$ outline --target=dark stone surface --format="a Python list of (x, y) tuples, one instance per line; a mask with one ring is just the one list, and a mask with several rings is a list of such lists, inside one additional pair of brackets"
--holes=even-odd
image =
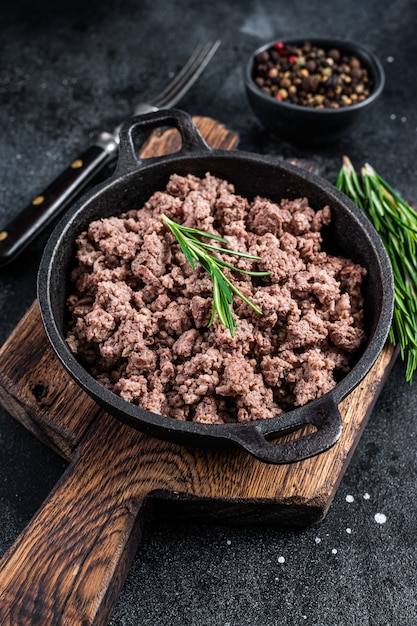
[[(240, 132), (240, 148), (276, 156), (319, 157), (325, 176), (333, 181), (346, 153), (358, 168), (368, 161), (413, 203), (417, 202), (416, 180), (417, 130), (415, 62), (417, 51), (415, 32), (417, 5), (413, 0), (356, 2), (343, 0), (330, 2), (225, 1), (103, 0), (44, 2), (6, 1), (0, 7), (0, 226), (15, 214), (78, 154), (100, 130), (110, 129), (131, 112), (136, 102), (158, 92), (199, 40), (222, 38), (223, 45), (204, 74), (180, 104), (192, 114), (212, 116)], [(284, 532), (277, 528), (231, 529), (219, 526), (179, 525), (167, 518), (148, 528), (111, 621), (111, 626), (201, 626), (292, 626), (304, 624), (311, 626), (414, 626), (417, 622), (417, 594), (415, 582), (417, 433), (416, 390), (404, 382), (404, 365), (398, 361), (390, 375), (325, 521), (316, 527), (296, 532)], [(248, 110), (241, 73), (251, 50), (272, 39), (299, 35), (335, 36), (363, 43), (380, 57), (387, 75), (386, 89), (373, 114), (344, 141), (317, 151), (301, 150), (267, 136)], [(4, 410), (0, 410), (0, 553), (13, 542), (61, 474), (65, 464), (14, 421)], [(4, 341), (34, 299), (36, 274), (47, 231), (16, 262), (0, 271), (0, 342)], [(377, 523), (375, 514), (385, 514), (386, 523)]]

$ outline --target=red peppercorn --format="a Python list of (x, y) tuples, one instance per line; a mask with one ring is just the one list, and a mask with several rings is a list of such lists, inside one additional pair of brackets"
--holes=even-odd
[(302, 45), (285, 44), (281, 41), (276, 41), (270, 48), (257, 54), (254, 63), (253, 77), (256, 83), (262, 91), (278, 101), (287, 101), (293, 104), (309, 107), (322, 108), (337, 108), (349, 105), (367, 98), (371, 91), (371, 84), (367, 72), (358, 59), (350, 57), (335, 49), (327, 51), (306, 42)]

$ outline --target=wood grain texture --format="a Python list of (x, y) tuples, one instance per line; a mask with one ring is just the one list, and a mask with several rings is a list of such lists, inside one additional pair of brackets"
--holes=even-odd
[[(56, 358), (47, 340), (36, 301), (0, 350), (0, 401), (11, 415), (71, 463), (40, 509), (0, 562), (0, 624), (10, 626), (95, 626), (107, 624), (139, 542), (145, 520), (168, 511), (171, 516), (232, 524), (264, 523), (294, 527), (317, 523), (325, 516), (395, 357), (393, 346), (387, 345), (365, 379), (340, 406), (344, 427), (339, 442), (326, 453), (291, 465), (271, 466), (258, 461), (239, 449), (219, 450), (187, 447), (157, 440), (132, 429), (102, 411), (73, 383)], [(231, 149), (236, 145), (237, 135), (212, 120), (197, 118), (197, 124), (211, 146)], [(171, 131), (154, 133), (141, 154), (147, 156), (178, 150), (178, 135)]]
[(47, 445), (68, 460), (72, 458), (85, 432), (97, 413), (97, 406), (72, 380), (61, 366), (45, 335), (37, 302), (35, 302), (0, 350), (0, 400), (7, 411)]
[[(267, 521), (294, 526), (319, 521), (327, 511), (363, 423), (354, 419), (354, 429), (345, 428), (341, 439), (331, 451), (299, 463), (286, 466), (268, 466), (238, 450), (220, 451), (186, 447), (156, 440), (131, 429), (104, 413), (100, 413), (80, 445), (74, 460), (40, 510), (2, 560), (0, 572), (0, 624), (98, 625), (106, 624), (118, 596), (139, 542), (149, 496), (180, 508), (191, 504), (189, 510), (200, 513), (212, 510), (225, 522), (248, 523)], [(376, 379), (372, 378), (370, 387), (364, 383), (356, 390), (356, 401), (369, 410), (374, 402)], [(390, 365), (390, 350), (384, 350), (376, 369)], [(343, 410), (345, 425), (352, 420), (353, 407), (349, 403)]]

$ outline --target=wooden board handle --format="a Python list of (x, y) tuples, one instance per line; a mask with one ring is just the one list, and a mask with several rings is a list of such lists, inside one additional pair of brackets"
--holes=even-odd
[[(152, 480), (133, 480), (138, 459), (138, 444), (142, 435), (131, 431), (126, 438), (126, 428), (103, 413), (91, 430), (77, 455), (38, 512), (3, 559), (0, 592), (0, 623), (4, 626), (78, 626), (105, 625), (116, 601), (141, 537), (145, 498), (152, 485)], [(116, 456), (110, 456), (116, 449)]]

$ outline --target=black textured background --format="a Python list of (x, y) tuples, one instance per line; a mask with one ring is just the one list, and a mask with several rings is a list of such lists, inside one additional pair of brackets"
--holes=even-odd
[[(415, 36), (417, 5), (413, 0), (371, 0), (293, 1), (273, 0), (235, 1), (93, 0), (37, 1), (5, 0), (0, 9), (0, 228), (51, 181), (100, 130), (109, 130), (130, 113), (137, 102), (158, 92), (183, 62), (198, 41), (219, 38), (224, 42), (211, 64), (180, 105), (192, 114), (214, 117), (239, 132), (241, 149), (283, 156), (319, 158), (325, 176), (333, 182), (345, 153), (358, 168), (368, 161), (412, 203), (417, 203), (416, 172), (417, 145), (416, 72), (417, 45)], [(111, 621), (111, 626), (369, 626), (414, 626), (417, 622), (416, 556), (417, 448), (416, 389), (404, 383), (404, 365), (399, 361), (392, 371), (326, 519), (316, 527), (294, 533), (276, 528), (232, 528), (177, 523), (166, 518), (149, 527)], [(301, 150), (268, 137), (249, 111), (243, 87), (243, 69), (251, 50), (274, 38), (297, 36), (334, 36), (360, 42), (378, 55), (386, 71), (386, 89), (372, 115), (345, 140), (318, 151)], [(15, 422), (4, 410), (0, 410), (0, 553), (4, 552), (19, 534), (63, 471), (64, 463)], [(36, 273), (47, 231), (14, 264), (0, 270), (0, 343), (4, 341), (35, 298)], [(379, 513), (386, 515), (386, 523), (377, 523), (374, 516)]]

